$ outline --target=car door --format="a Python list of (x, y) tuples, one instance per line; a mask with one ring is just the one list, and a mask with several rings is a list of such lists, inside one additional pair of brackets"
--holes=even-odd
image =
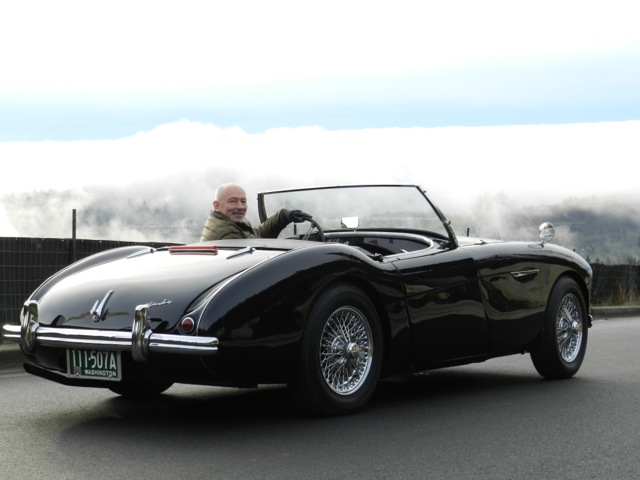
[(397, 255), (391, 260), (399, 272), (405, 285), (408, 314), (410, 321), (415, 361), (418, 368), (441, 364), (454, 363), (458, 360), (484, 356), (487, 352), (487, 325), (479, 287), (476, 263), (462, 248), (452, 249), (429, 249)]

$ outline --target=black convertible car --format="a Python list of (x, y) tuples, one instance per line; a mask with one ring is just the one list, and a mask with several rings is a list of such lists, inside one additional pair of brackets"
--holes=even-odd
[(287, 384), (298, 407), (315, 415), (345, 415), (365, 407), (379, 379), (529, 352), (536, 370), (545, 378), (567, 378), (575, 374), (583, 362), (591, 320), (589, 302), (592, 271), (588, 263), (570, 250), (548, 243), (553, 236), (553, 225), (543, 224), (538, 241), (513, 242), (457, 237), (448, 221), (418, 185), (361, 185), (273, 191), (257, 194), (261, 221), (281, 208), (300, 209), (313, 215), (309, 223), (292, 224), (276, 239), (223, 240), (155, 249), (141, 246), (125, 247), (102, 252), (71, 265), (45, 281), (24, 304), (18, 325), (4, 325), (4, 341), (21, 343), (27, 372), (67, 385), (109, 388), (118, 394), (136, 396), (159, 394), (175, 383), (254, 388), (261, 384)]

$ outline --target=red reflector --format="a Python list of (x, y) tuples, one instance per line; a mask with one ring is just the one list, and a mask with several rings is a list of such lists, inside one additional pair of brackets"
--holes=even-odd
[(190, 317), (186, 317), (181, 320), (180, 325), (181, 329), (186, 333), (190, 333), (194, 330), (195, 326), (195, 324), (194, 320)]

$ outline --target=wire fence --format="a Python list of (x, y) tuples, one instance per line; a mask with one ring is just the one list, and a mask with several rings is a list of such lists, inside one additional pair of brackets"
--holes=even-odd
[(640, 305), (640, 265), (617, 265), (591, 264), (594, 274), (592, 289), (592, 305), (601, 306), (609, 306)]
[[(55, 273), (73, 262), (102, 251), (128, 245), (147, 245), (153, 247), (172, 245), (168, 243), (159, 243), (93, 240), (30, 238), (0, 238), (0, 324), (17, 323), (23, 303), (40, 284)], [(594, 278), (592, 288), (592, 305), (607, 306), (640, 305), (640, 265), (615, 265), (593, 264)]]

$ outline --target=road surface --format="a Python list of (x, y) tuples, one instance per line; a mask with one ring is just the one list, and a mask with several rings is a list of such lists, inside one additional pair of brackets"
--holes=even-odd
[(492, 360), (482, 364), (436, 371), (413, 381), (398, 380), (382, 382), (368, 407), (361, 413), (347, 417), (323, 419), (305, 417), (293, 409), (283, 387), (244, 390), (176, 385), (155, 401), (133, 402), (102, 390), (66, 387), (27, 375), (14, 364), (6, 363), (0, 373), (0, 397), (1, 413), (0, 456), (3, 479), (187, 479), (195, 478), (250, 479), (491, 479), (638, 479), (640, 464), (640, 320), (635, 318), (596, 321), (590, 330), (587, 357), (578, 375), (570, 380), (546, 381), (537, 375), (527, 354)]

